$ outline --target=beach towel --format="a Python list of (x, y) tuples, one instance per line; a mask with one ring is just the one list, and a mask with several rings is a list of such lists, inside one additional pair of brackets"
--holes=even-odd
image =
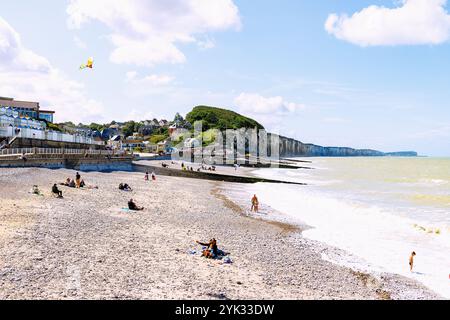
[(225, 264), (232, 264), (233, 262), (231, 258), (229, 257), (224, 257), (223, 262)]
[[(228, 257), (229, 253), (225, 252), (222, 250), (218, 249), (217, 253), (218, 254), (211, 259), (214, 260), (220, 260), (224, 259), (224, 261), (223, 263), (229, 264), (233, 263), (232, 262), (231, 258)], [(203, 255), (203, 251), (208, 250), (208, 247), (205, 246), (204, 245), (200, 251), (198, 251), (194, 249), (188, 250), (188, 254), (193, 255), (197, 255), (201, 256)]]

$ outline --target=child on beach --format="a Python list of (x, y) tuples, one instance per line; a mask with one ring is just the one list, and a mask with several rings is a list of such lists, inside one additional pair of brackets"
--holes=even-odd
[(409, 259), (410, 271), (412, 272), (413, 270), (414, 258), (416, 255), (415, 251), (414, 253), (413, 251)]
[(259, 202), (257, 197), (256, 194), (255, 194), (251, 200), (252, 205), (251, 207), (251, 211), (257, 213), (258, 213), (259, 209)]
[(32, 194), (39, 195), (41, 194), (38, 186), (37, 185), (33, 185), (33, 186), (30, 192)]
[(149, 181), (149, 173), (147, 172), (146, 171), (144, 179), (145, 181)]
[(153, 171), (151, 175), (153, 181), (156, 181), (156, 175)]
[(81, 186), (81, 176), (78, 171), (77, 173), (76, 171), (76, 177), (75, 182), (76, 184), (76, 188), (80, 188)]

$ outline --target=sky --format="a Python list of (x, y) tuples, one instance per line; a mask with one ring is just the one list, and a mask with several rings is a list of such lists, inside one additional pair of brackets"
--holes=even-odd
[[(42, 107), (56, 110), (55, 122), (69, 121), (86, 123), (164, 118), (171, 121), (177, 111), (184, 115), (197, 105), (210, 105), (234, 110), (261, 122), (268, 130), (306, 142), (329, 146), (343, 146), (391, 151), (413, 150), (427, 156), (450, 156), (450, 89), (450, 4), (445, 0), (324, 0), (320, 1), (298, 0), (112, 0), (56, 0), (24, 1), (2, 0), (0, 4), (0, 95), (22, 100), (40, 101)], [(89, 57), (94, 57), (94, 69), (78, 70)]]

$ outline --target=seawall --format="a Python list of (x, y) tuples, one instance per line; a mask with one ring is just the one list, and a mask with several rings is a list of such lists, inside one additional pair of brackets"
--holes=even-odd
[(104, 145), (89, 144), (69, 142), (64, 142), (49, 140), (45, 140), (26, 138), (22, 138), (16, 137), (18, 138), (13, 139), (8, 148), (53, 148), (60, 149), (64, 148), (69, 149), (99, 150), (106, 149)]
[(0, 168), (34, 167), (39, 168), (58, 169), (63, 168), (81, 171), (98, 171), (102, 172), (115, 171), (133, 171), (132, 158), (128, 157), (120, 157), (108, 159), (106, 158), (77, 158), (73, 157), (57, 158), (42, 158), (30, 158), (26, 160), (14, 159), (0, 159)]

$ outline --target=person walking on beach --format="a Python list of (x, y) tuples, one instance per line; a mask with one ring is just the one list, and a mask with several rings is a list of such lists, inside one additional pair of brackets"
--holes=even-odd
[(252, 205), (251, 207), (251, 211), (257, 213), (258, 213), (259, 209), (259, 202), (257, 197), (256, 194), (255, 194), (251, 200)]
[(156, 175), (153, 171), (151, 175), (153, 181), (156, 181)]
[(144, 179), (145, 181), (149, 181), (149, 173), (147, 172), (146, 171)]
[(416, 257), (416, 253), (413, 251), (409, 259), (410, 270), (411, 272), (413, 271), (414, 259), (415, 255)]
[(75, 182), (76, 184), (76, 188), (80, 188), (81, 186), (81, 176), (78, 171), (77, 173), (76, 171), (76, 177)]

